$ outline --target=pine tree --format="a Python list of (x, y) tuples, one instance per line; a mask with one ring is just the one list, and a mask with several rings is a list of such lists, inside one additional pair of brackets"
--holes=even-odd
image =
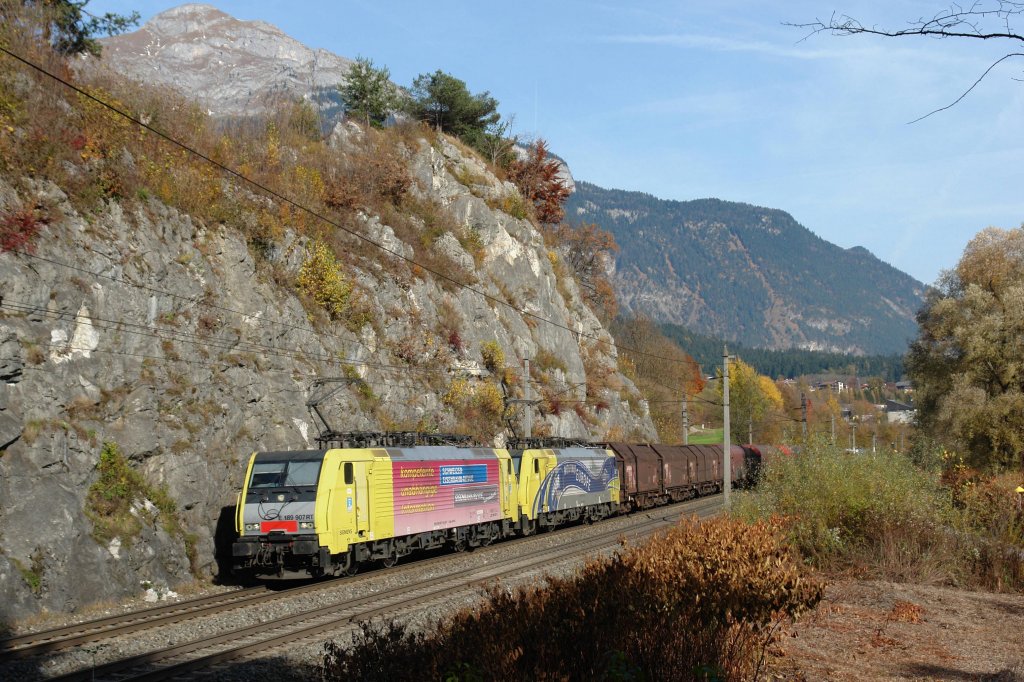
[(455, 135), (469, 144), (476, 147), (488, 128), (500, 121), (500, 115), (497, 111), (498, 103), (487, 91), (474, 95), (470, 93), (465, 82), (439, 70), (432, 74), (421, 74), (414, 80), (411, 90), (410, 113), (416, 118), (432, 125), (439, 131)]
[(390, 80), (390, 72), (386, 67), (376, 68), (371, 59), (359, 57), (351, 67), (346, 77), (346, 81), (338, 86), (339, 93), (346, 108), (347, 115), (362, 121), (367, 125), (382, 126), (389, 113), (398, 107), (398, 97), (394, 86)]

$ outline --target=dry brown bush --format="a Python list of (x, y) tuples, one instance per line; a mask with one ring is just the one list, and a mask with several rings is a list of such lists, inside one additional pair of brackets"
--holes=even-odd
[(463, 611), (431, 633), (415, 633), (393, 623), (378, 627), (364, 625), (348, 649), (329, 643), (321, 666), (325, 679), (400, 680), (442, 679), (601, 680), (749, 680), (759, 676), (764, 650), (772, 640), (777, 625), (813, 607), (821, 598), (822, 586), (790, 552), (776, 524), (765, 522), (749, 525), (725, 518), (699, 523), (689, 520), (644, 545), (624, 548), (616, 557), (594, 560), (571, 578), (549, 578), (546, 586), (509, 591), (498, 586), (490, 589), (488, 601), (478, 609)]

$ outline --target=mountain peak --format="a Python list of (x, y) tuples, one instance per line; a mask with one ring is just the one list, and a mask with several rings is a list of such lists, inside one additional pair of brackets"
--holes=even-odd
[(686, 201), (663, 201), (648, 194), (601, 188), (581, 180), (566, 206), (571, 220), (595, 222), (613, 234), (620, 248), (614, 263), (614, 282), (622, 309), (646, 314), (657, 322), (676, 323), (696, 332), (763, 348), (796, 348), (864, 354), (902, 352), (915, 331), (914, 314), (922, 301), (923, 284), (877, 259), (863, 246), (843, 249), (820, 238), (782, 210), (711, 198)]
[(336, 86), (344, 80), (353, 60), (323, 50), (310, 48), (267, 22), (239, 20), (209, 5), (187, 4), (157, 14), (136, 31), (103, 39), (104, 59), (115, 70), (134, 78), (175, 88), (193, 97), (199, 97), (211, 114), (232, 116), (258, 114), (281, 100), (320, 100), (322, 108), (337, 107)]

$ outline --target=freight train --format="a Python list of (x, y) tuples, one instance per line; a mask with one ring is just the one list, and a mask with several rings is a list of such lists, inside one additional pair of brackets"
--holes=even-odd
[[(562, 442), (521, 442), (502, 449), (442, 444), (425, 445), (380, 438), (378, 446), (330, 447), (319, 450), (256, 452), (250, 456), (236, 511), (237, 540), (232, 545), (233, 569), (240, 578), (282, 579), (354, 574), (360, 565), (375, 561), (389, 567), (411, 553), (448, 547), (459, 552), (513, 536), (525, 536), (572, 523), (597, 521), (607, 517), (718, 492), (723, 488), (723, 451), (721, 445), (585, 444)], [(752, 484), (762, 459), (756, 446), (733, 446), (730, 452), (731, 478), (736, 488)]]

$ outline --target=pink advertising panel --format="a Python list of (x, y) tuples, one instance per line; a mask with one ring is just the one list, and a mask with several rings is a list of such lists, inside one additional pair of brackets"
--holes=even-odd
[(393, 473), (395, 524), (395, 535), (401, 535), (467, 525), (501, 519), (498, 460), (492, 458), (487, 460), (441, 460), (393, 461)]

